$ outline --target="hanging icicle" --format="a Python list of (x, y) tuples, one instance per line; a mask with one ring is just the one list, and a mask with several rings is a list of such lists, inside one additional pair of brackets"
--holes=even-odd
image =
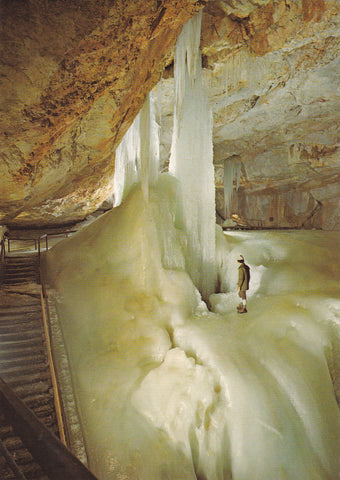
[(141, 175), (141, 183), (145, 199), (148, 200), (149, 196), (149, 186), (153, 186), (157, 183), (159, 166), (159, 128), (155, 118), (155, 109), (152, 92), (147, 96), (140, 114), (139, 135), (140, 133), (140, 153)]
[(145, 198), (148, 199), (149, 191), (149, 185), (155, 185), (158, 179), (159, 161), (159, 127), (156, 121), (155, 114), (155, 110), (152, 91), (146, 98), (144, 105), (122, 140), (116, 151), (116, 155), (114, 185), (115, 207), (119, 205), (129, 192), (134, 184), (141, 182)]
[(177, 219), (187, 235), (187, 269), (193, 281), (205, 299), (214, 291), (216, 280), (215, 253), (215, 193), (213, 159), (212, 128), (212, 115), (207, 96), (202, 86), (202, 67), (201, 54), (199, 49), (202, 13), (200, 12), (185, 25), (177, 41), (175, 53), (175, 101), (174, 124), (169, 170), (179, 179), (181, 187), (181, 211)]

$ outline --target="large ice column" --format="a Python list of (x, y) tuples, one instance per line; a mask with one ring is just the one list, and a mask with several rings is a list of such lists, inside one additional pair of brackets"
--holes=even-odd
[(118, 206), (129, 192), (134, 184), (141, 182), (146, 200), (149, 195), (149, 185), (155, 185), (158, 179), (159, 161), (159, 127), (156, 121), (154, 101), (152, 91), (147, 96), (144, 105), (122, 140), (116, 151), (115, 173), (114, 180), (114, 189), (115, 201), (114, 206)]
[(212, 115), (202, 83), (202, 71), (201, 54), (199, 49), (201, 25), (201, 12), (185, 25), (177, 41), (175, 55), (175, 103), (173, 136), (169, 169), (179, 180), (181, 185), (181, 205), (178, 217), (178, 225), (187, 233), (187, 269), (193, 281), (204, 297), (208, 297), (214, 290), (216, 281), (215, 252), (215, 196), (212, 133)]

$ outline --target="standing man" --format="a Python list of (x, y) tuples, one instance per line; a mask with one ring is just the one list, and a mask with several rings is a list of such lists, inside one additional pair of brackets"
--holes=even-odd
[(250, 274), (250, 270), (249, 266), (245, 264), (243, 255), (240, 255), (237, 260), (239, 264), (239, 268), (238, 270), (239, 274), (238, 281), (238, 295), (241, 299), (241, 302), (237, 308), (238, 313), (247, 313), (246, 304), (246, 292), (249, 288)]

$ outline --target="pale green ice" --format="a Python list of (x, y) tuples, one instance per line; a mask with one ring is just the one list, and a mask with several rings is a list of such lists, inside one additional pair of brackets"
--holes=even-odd
[[(50, 279), (60, 294), (59, 315), (72, 373), (72, 379), (91, 468), (100, 480), (118, 479), (141, 480), (337, 480), (340, 472), (340, 415), (335, 392), (340, 393), (340, 232), (304, 231), (239, 231), (223, 233), (217, 229), (216, 247), (221, 293), (210, 297), (212, 311), (208, 311), (186, 271), (183, 251), (186, 236), (173, 225), (176, 182), (167, 175), (162, 175), (157, 187), (150, 190), (150, 203), (146, 205), (141, 190), (136, 188), (122, 204), (53, 248), (47, 255), (47, 265)], [(251, 269), (251, 286), (248, 299), (248, 314), (238, 315), (236, 309), (237, 258), (242, 253)]]

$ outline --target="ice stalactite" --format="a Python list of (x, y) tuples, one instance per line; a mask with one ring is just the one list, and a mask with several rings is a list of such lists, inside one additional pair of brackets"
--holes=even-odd
[[(148, 222), (152, 220), (152, 212), (148, 207), (150, 192), (150, 187), (156, 185), (158, 179), (159, 165), (159, 127), (156, 121), (155, 108), (152, 92), (147, 95), (143, 106), (141, 110), (123, 139), (116, 152), (116, 168), (114, 180), (115, 203), (114, 206), (118, 206), (127, 195), (135, 184), (141, 183), (145, 203), (140, 206), (144, 211), (138, 211), (139, 216), (145, 215)], [(141, 271), (144, 288), (150, 288), (153, 282), (152, 276), (148, 268), (148, 247), (149, 239), (145, 230), (143, 230), (140, 241), (141, 243), (141, 249), (140, 253), (143, 266)]]
[(202, 65), (200, 49), (201, 12), (185, 25), (177, 41), (175, 53), (175, 101), (174, 124), (169, 170), (180, 181), (181, 193), (181, 198), (177, 222), (187, 235), (187, 251), (186, 255), (187, 269), (194, 283), (206, 299), (214, 291), (216, 280), (215, 253), (215, 206), (212, 131), (212, 115), (207, 96), (202, 86)]
[(116, 150), (114, 185), (114, 195), (115, 199), (114, 206), (118, 206), (129, 191), (132, 185), (137, 182), (140, 176), (140, 143), (139, 128), (140, 118), (139, 114), (135, 119)]
[(116, 151), (116, 161), (114, 181), (114, 189), (115, 201), (114, 206), (118, 206), (129, 192), (132, 186), (141, 181), (145, 198), (148, 198), (149, 192), (149, 185), (155, 185), (158, 177), (159, 161), (159, 128), (155, 118), (155, 109), (152, 91), (146, 98), (144, 105), (122, 140)]
[(240, 178), (241, 172), (241, 164), (238, 160), (232, 159), (226, 159), (224, 163), (224, 193), (225, 217), (229, 219), (232, 213), (231, 209), (232, 199), (234, 191), (234, 181), (236, 182), (235, 187), (236, 192), (239, 187)]
[(149, 199), (149, 186), (156, 185), (158, 177), (159, 163), (159, 128), (155, 118), (155, 108), (152, 93), (147, 95), (146, 100), (140, 113), (140, 121), (139, 130), (140, 134), (141, 160), (141, 179), (142, 187), (145, 199)]

